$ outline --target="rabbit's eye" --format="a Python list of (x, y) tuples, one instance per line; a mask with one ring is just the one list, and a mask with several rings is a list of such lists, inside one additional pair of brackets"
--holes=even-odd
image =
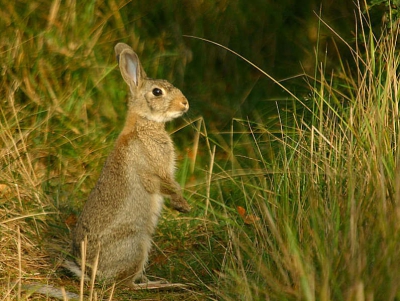
[(163, 94), (162, 90), (158, 88), (154, 88), (152, 91), (153, 95), (156, 96), (161, 96)]

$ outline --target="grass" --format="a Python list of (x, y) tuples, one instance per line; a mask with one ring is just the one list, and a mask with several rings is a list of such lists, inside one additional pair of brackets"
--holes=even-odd
[[(349, 63), (339, 59), (334, 72), (328, 72), (324, 63), (318, 63), (314, 77), (304, 77), (309, 95), (305, 98), (291, 91), (286, 101), (269, 102), (275, 107), (248, 118), (233, 118), (223, 130), (216, 130), (220, 124), (191, 114), (169, 126), (177, 145), (179, 168), (177, 179), (185, 188), (185, 194), (194, 209), (189, 215), (177, 214), (166, 207), (155, 237), (148, 270), (149, 276), (163, 277), (171, 281), (191, 284), (190, 289), (181, 291), (135, 292), (101, 285), (85, 286), (82, 292), (93, 295), (92, 299), (139, 300), (400, 300), (400, 249), (398, 243), (400, 236), (398, 219), (400, 214), (399, 117), (397, 26), (377, 36), (367, 18), (360, 12), (354, 47), (348, 45), (353, 61)], [(0, 119), (0, 228), (0, 300), (40, 300), (44, 298), (23, 290), (25, 284), (34, 283), (50, 284), (76, 293), (80, 292), (80, 283), (59, 269), (63, 255), (69, 244), (69, 232), (99, 174), (102, 165), (122, 124), (127, 90), (116, 70), (111, 48), (122, 37), (127, 39), (142, 57), (148, 74), (175, 80), (190, 88), (184, 75), (186, 52), (171, 48), (166, 39), (149, 36), (145, 39), (127, 25), (125, 6), (129, 4), (106, 1), (102, 4), (53, 1), (47, 8), (39, 0), (23, 4), (3, 4), (0, 49), (2, 68)], [(195, 109), (201, 106), (189, 98)]]
[[(364, 24), (360, 43), (366, 48), (353, 52), (357, 68), (349, 70), (343, 68), (327, 80), (322, 69), (319, 78), (310, 82), (314, 106), (311, 120), (297, 115), (292, 126), (283, 127), (279, 138), (261, 124), (249, 126), (248, 132), (253, 138), (253, 152), (246, 151), (251, 160), (258, 163), (257, 170), (264, 170), (263, 174), (250, 173), (232, 181), (240, 186), (240, 195), (236, 198), (244, 200), (248, 210), (260, 218), (249, 230), (239, 224), (232, 226), (234, 254), (229, 271), (233, 281), (226, 292), (231, 292), (223, 298), (234, 300), (241, 294), (244, 300), (374, 300), (396, 300), (400, 299), (397, 269), (400, 254), (397, 247), (399, 236), (398, 216), (399, 212), (398, 175), (398, 90), (398, 54), (395, 46), (397, 35), (390, 34), (377, 38), (369, 30), (370, 26)], [(278, 151), (273, 162), (265, 159), (263, 149), (273, 143)]]

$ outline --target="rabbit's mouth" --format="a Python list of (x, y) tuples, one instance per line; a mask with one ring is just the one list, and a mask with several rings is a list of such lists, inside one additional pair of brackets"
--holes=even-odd
[(162, 114), (153, 114), (145, 116), (146, 119), (161, 123), (167, 122), (177, 118), (183, 115), (187, 110), (182, 110), (184, 111), (169, 111)]
[(182, 111), (170, 112), (166, 114), (170, 116), (168, 117), (172, 117), (170, 118), (173, 119), (177, 118), (181, 116), (188, 111), (187, 110), (187, 109)]
[(187, 113), (187, 108), (186, 110), (178, 111), (166, 112), (164, 116), (165, 116), (165, 120), (164, 122), (170, 121), (177, 118), (182, 116), (186, 111)]

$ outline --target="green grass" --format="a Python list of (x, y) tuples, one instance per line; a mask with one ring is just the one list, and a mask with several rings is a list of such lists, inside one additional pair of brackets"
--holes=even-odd
[[(119, 4), (112, 0), (99, 4), (93, 1), (84, 5), (69, 1), (32, 2), (2, 3), (0, 53), (2, 68), (0, 119), (0, 300), (41, 300), (44, 296), (28, 295), (21, 288), (26, 284), (37, 282), (80, 292), (80, 283), (59, 268), (64, 252), (68, 250), (70, 230), (99, 174), (103, 163), (123, 123), (127, 88), (114, 68), (116, 64), (112, 51), (115, 43), (124, 40), (137, 50), (149, 75), (173, 80), (185, 92), (192, 93), (190, 81), (204, 80), (205, 86), (194, 88), (197, 98), (188, 97), (194, 112), (168, 126), (177, 145), (179, 170), (176, 176), (194, 210), (186, 216), (165, 208), (156, 234), (147, 272), (149, 276), (166, 278), (170, 281), (190, 284), (189, 290), (136, 292), (96, 284), (94, 288), (85, 285), (84, 294), (95, 293), (94, 299), (138, 300), (400, 300), (400, 247), (400, 229), (399, 108), (397, 27), (375, 36), (367, 18), (359, 21), (356, 33), (357, 41), (349, 45), (353, 60), (348, 62), (339, 58), (333, 71), (317, 61), (314, 77), (304, 76), (307, 98), (295, 91), (287, 91), (285, 100), (260, 101), (257, 112), (248, 119), (243, 111), (226, 123), (227, 117), (241, 106), (228, 107), (220, 120), (209, 120), (208, 110), (222, 112), (232, 95), (224, 95), (224, 78), (213, 79), (212, 63), (202, 67), (210, 71), (205, 77), (190, 70), (190, 56), (180, 43), (172, 43), (169, 36), (156, 35), (151, 21), (157, 17), (145, 7), (134, 6), (144, 15), (130, 21), (127, 10), (133, 3)], [(242, 96), (245, 101), (255, 85), (237, 78), (234, 84), (243, 83)], [(210, 3), (200, 7), (198, 14), (208, 11), (218, 12), (224, 8)], [(136, 22), (147, 29), (143, 34), (131, 25)], [(207, 63), (204, 53), (194, 53), (202, 64)], [(197, 41), (206, 52), (206, 43)], [(179, 30), (171, 36), (182, 37)]]

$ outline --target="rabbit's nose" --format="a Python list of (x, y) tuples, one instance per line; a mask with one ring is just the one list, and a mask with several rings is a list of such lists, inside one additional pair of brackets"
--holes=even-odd
[(181, 101), (181, 105), (187, 110), (188, 110), (189, 106), (188, 100), (185, 98), (184, 97)]

